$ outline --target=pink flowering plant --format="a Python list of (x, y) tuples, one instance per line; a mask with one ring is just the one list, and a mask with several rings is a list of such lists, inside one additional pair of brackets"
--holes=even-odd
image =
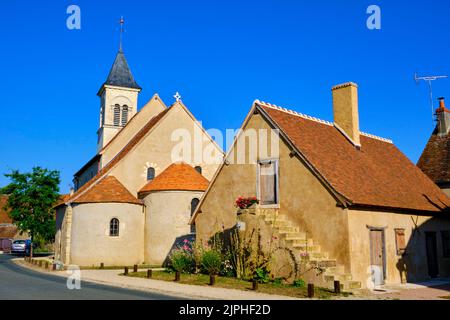
[(260, 203), (256, 197), (242, 197), (242, 196), (235, 200), (235, 206), (241, 209), (247, 209), (251, 207), (252, 205)]
[(175, 249), (171, 251), (170, 256), (170, 267), (175, 271), (185, 273), (191, 273), (195, 271), (196, 265), (193, 246), (192, 242), (186, 239), (184, 239), (182, 244)]

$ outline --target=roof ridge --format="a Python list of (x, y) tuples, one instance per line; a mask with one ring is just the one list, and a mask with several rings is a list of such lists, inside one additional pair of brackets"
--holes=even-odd
[[(310, 120), (331, 126), (335, 126), (336, 125), (332, 122), (328, 121), (318, 118), (314, 117), (289, 109), (285, 108), (266, 102), (258, 100), (254, 101), (257, 103), (273, 109), (281, 111), (292, 115), (301, 117), (305, 119)], [(364, 136), (385, 142), (393, 144), (393, 140), (385, 138), (371, 134), (367, 133), (361, 131), (360, 134)]]
[(385, 138), (371, 134), (363, 132), (360, 132), (361, 135), (378, 140), (392, 144), (393, 144), (393, 140), (386, 138)]
[(309, 120), (317, 122), (323, 124), (331, 126), (335, 125), (331, 122), (318, 118), (314, 117), (289, 109), (285, 108), (266, 102), (258, 100), (254, 101), (257, 103), (273, 109), (287, 113), (296, 116)]

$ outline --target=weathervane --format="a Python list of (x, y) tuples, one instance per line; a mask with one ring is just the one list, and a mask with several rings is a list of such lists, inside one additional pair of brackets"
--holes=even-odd
[(177, 91), (175, 95), (173, 96), (176, 100), (177, 102), (181, 101), (181, 96), (178, 91)]
[(120, 45), (119, 49), (121, 53), (122, 51), (122, 47), (123, 37), (124, 29), (123, 27), (125, 22), (123, 16), (122, 16), (119, 22), (120, 24)]
[[(431, 104), (432, 116), (434, 120), (434, 111), (435, 113), (434, 106), (434, 102), (432, 86), (432, 81), (437, 81), (435, 80), (447, 78), (449, 77), (445, 75), (437, 76), (418, 76), (416, 72), (414, 79), (415, 80), (417, 84), (422, 80), (427, 82), (429, 87), (430, 101)], [(433, 124), (434, 126), (434, 121)]]

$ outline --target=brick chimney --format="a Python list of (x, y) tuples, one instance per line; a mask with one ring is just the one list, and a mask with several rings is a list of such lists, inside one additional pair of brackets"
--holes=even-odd
[(332, 88), (333, 100), (334, 124), (358, 149), (361, 146), (360, 141), (359, 118), (358, 107), (358, 88), (357, 84), (350, 82), (344, 84), (338, 85)]
[(450, 110), (446, 108), (445, 104), (445, 100), (443, 97), (438, 99), (439, 101), (439, 107), (436, 111), (436, 115), (438, 123), (438, 135), (442, 136), (446, 135), (450, 133)]

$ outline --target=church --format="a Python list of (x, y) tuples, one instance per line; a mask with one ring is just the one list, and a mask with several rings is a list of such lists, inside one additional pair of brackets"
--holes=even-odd
[[(74, 189), (70, 194), (63, 196), (56, 207), (55, 259), (66, 265), (92, 266), (102, 264), (112, 266), (143, 264), (160, 265), (165, 262), (171, 250), (187, 238), (193, 238), (196, 228), (188, 223), (197, 205), (223, 158), (223, 152), (183, 103), (178, 93), (173, 104), (168, 107), (156, 93), (139, 111), (138, 100), (141, 89), (133, 77), (122, 48), (120, 48), (106, 81), (97, 93), (100, 99), (100, 109), (97, 152), (74, 176)], [(178, 152), (180, 132), (190, 137), (196, 136), (201, 148), (209, 151), (209, 159), (192, 155), (196, 152), (194, 142), (184, 146), (184, 152)]]

